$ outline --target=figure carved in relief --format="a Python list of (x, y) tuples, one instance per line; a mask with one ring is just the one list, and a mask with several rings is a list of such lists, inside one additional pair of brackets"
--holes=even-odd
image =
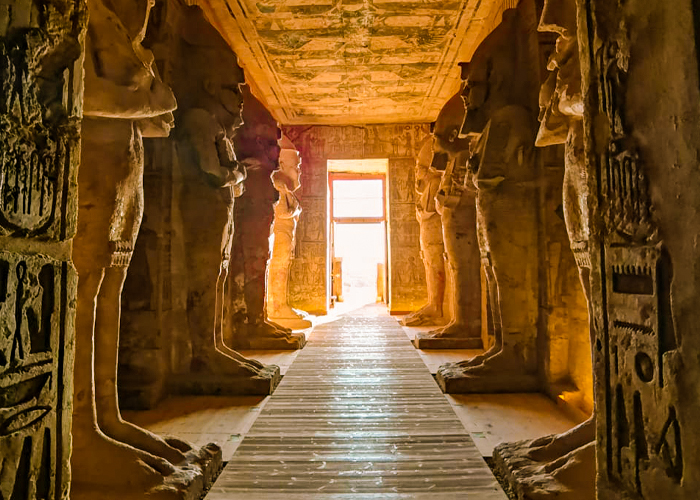
[[(244, 73), (238, 65), (236, 56), (198, 8), (192, 7), (186, 10), (179, 28), (181, 38), (172, 85), (178, 100), (175, 133), (177, 156), (183, 179), (180, 201), (186, 251), (188, 294), (188, 319), (192, 350), (191, 372), (196, 374), (269, 378), (278, 368), (247, 359), (224, 343), (225, 302), (234, 233), (234, 202), (243, 192), (247, 169), (235, 158), (233, 139), (242, 122), (243, 95), (238, 86), (244, 84)], [(207, 223), (203, 224), (201, 218), (202, 213), (207, 214)], [(214, 69), (224, 67), (226, 71)]]
[(152, 5), (149, 1), (117, 1), (107, 4), (99, 0), (90, 0), (90, 20), (86, 45), (84, 114), (79, 191), (79, 225), (73, 248), (74, 260), (79, 276), (76, 330), (75, 388), (73, 422), (73, 484), (71, 498), (95, 498), (95, 489), (114, 488), (121, 498), (141, 498), (147, 492), (155, 498), (180, 498), (189, 484), (202, 477), (207, 464), (220, 459), (220, 449), (215, 444), (198, 451), (185, 442), (172, 438), (163, 439), (122, 419), (119, 410), (116, 385), (121, 293), (143, 213), (143, 137), (167, 137), (172, 125), (176, 102), (170, 89), (161, 82), (154, 67), (152, 54), (141, 45)]
[(415, 179), (416, 201), (416, 217), (420, 226), (420, 237), (421, 255), (425, 269), (428, 295), (428, 303), (417, 311), (403, 319), (401, 323), (406, 326), (416, 326), (440, 324), (444, 322), (444, 302), (446, 281), (444, 255), (443, 231), (441, 218), (437, 211), (435, 200), (441, 181), (442, 173), (431, 168), (433, 157), (433, 140), (432, 135), (422, 146), (416, 165)]
[(538, 88), (536, 22), (534, 7), (528, 2), (522, 2), (518, 8), (505, 11), (502, 22), (480, 45), (467, 69), (468, 73), (463, 94), (466, 113), (461, 135), (474, 139), (467, 167), (477, 191), (477, 211), (479, 246), (487, 280), (495, 338), (495, 344), (483, 355), (461, 363), (444, 365), (439, 369), (438, 378), (444, 384), (454, 383), (457, 390), (466, 392), (520, 390), (533, 390), (538, 386), (536, 341), (539, 309), (538, 294), (537, 181), (535, 149), (537, 92)]
[(248, 173), (245, 196), (241, 200), (240, 211), (237, 210), (241, 226), (241, 246), (243, 254), (244, 278), (244, 297), (246, 309), (246, 341), (250, 347), (291, 349), (303, 347), (305, 340), (304, 333), (293, 333), (288, 329), (268, 320), (265, 303), (266, 293), (266, 272), (270, 254), (269, 237), (274, 217), (274, 204), (279, 194), (272, 183), (271, 175), (278, 169), (281, 149), (278, 142), (281, 137), (281, 130), (276, 121), (262, 104), (247, 88), (244, 95), (244, 125), (239, 129), (235, 142), (235, 151)]
[(271, 237), (271, 254), (267, 272), (267, 314), (269, 319), (275, 323), (291, 329), (304, 329), (312, 326), (312, 322), (305, 318), (306, 313), (293, 309), (289, 304), (289, 281), (290, 269), (296, 243), (296, 230), (302, 209), (295, 193), (300, 188), (301, 162), (300, 154), (288, 139), (283, 138), (279, 162), (279, 170), (274, 171), (271, 176), (274, 187), (279, 193), (279, 199), (274, 206), (274, 219)]
[[(556, 52), (549, 58), (548, 69), (552, 72), (540, 90), (540, 127), (535, 146), (544, 147), (556, 144), (565, 144), (565, 168), (563, 194), (564, 217), (572, 251), (576, 261), (583, 290), (590, 309), (590, 280), (588, 182), (584, 155), (583, 132), (583, 99), (581, 89), (581, 73), (577, 39), (576, 2), (572, 0), (546, 0), (538, 31), (557, 33)], [(570, 482), (572, 477), (577, 477), (575, 486), (579, 496), (593, 498), (594, 492), (595, 463), (594, 459), (595, 419), (593, 414), (589, 419), (564, 434), (552, 435), (531, 441), (500, 445), (496, 451), (509, 467), (524, 467), (514, 471), (520, 487), (529, 492), (537, 491), (541, 494), (549, 488), (541, 484), (540, 474), (547, 474), (564, 482)], [(555, 490), (550, 486), (553, 495)]]

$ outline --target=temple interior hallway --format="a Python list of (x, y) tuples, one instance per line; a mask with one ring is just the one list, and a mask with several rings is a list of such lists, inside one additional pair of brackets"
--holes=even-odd
[(417, 351), (409, 341), (416, 329), (401, 328), (381, 303), (354, 310), (314, 327), (308, 346), (300, 351), (243, 351), (248, 356), (281, 366), (284, 378), (274, 394), (268, 397), (171, 397), (156, 409), (144, 412), (124, 412), (124, 417), (157, 433), (174, 435), (199, 445), (214, 441), (223, 447), (223, 458), (228, 465), (206, 499), (323, 498), (363, 499), (414, 498), (505, 499), (482, 458), (491, 456), (494, 446), (503, 441), (516, 441), (564, 431), (578, 423), (542, 394), (443, 395), (431, 376), (441, 363), (469, 358), (479, 351)]
[(506, 498), (468, 433), (432, 378), (430, 373), (398, 324), (378, 307), (368, 307), (316, 329), (309, 344), (301, 351), (208, 495), (207, 500), (241, 499), (380, 498), (465, 498), (502, 500)]

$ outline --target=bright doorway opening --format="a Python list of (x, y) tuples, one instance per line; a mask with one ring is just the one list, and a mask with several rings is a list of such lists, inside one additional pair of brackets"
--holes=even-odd
[(372, 303), (385, 301), (386, 279), (385, 273), (387, 257), (386, 214), (386, 170), (389, 160), (331, 161), (329, 167), (332, 277), (331, 303), (338, 309), (351, 310)]

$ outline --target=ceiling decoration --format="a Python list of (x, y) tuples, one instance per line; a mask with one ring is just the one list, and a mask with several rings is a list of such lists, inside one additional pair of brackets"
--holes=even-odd
[(353, 0), (189, 0), (203, 8), (212, 23), (236, 51), (254, 92), (282, 124), (326, 124), (341, 125), (375, 123), (432, 122), (440, 109), (459, 86), (458, 62), (468, 61), (477, 45), (500, 20), (501, 11), (517, 0)]

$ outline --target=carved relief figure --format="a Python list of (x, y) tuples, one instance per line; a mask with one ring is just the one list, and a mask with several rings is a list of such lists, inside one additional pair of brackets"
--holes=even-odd
[(113, 489), (117, 498), (141, 498), (146, 494), (159, 498), (181, 498), (190, 489), (201, 489), (209, 467), (218, 467), (221, 457), (219, 447), (213, 444), (199, 451), (177, 439), (163, 439), (122, 419), (119, 411), (116, 383), (121, 293), (143, 212), (143, 137), (168, 136), (176, 104), (172, 91), (159, 80), (154, 67), (152, 54), (141, 46), (152, 4), (148, 2), (117, 1), (106, 4), (99, 0), (90, 0), (90, 21), (86, 43), (84, 119), (79, 184), (79, 225), (73, 248), (74, 261), (79, 275), (77, 316), (72, 468), (74, 476), (71, 498), (96, 498), (96, 490)]
[[(552, 72), (540, 91), (540, 127), (536, 142), (537, 147), (565, 144), (565, 167), (563, 197), (564, 217), (572, 251), (575, 257), (583, 290), (590, 309), (590, 280), (588, 184), (583, 141), (583, 99), (581, 91), (581, 72), (578, 52), (576, 0), (546, 0), (538, 31), (558, 33), (555, 53), (549, 58), (548, 69)], [(494, 453), (516, 479), (517, 489), (527, 495), (538, 494), (560, 497), (567, 488), (576, 491), (576, 498), (593, 498), (595, 485), (594, 441), (595, 437), (595, 418), (593, 414), (589, 419), (564, 434), (547, 436), (531, 441), (501, 444)], [(549, 481), (543, 481), (543, 474), (549, 474)]]
[(478, 48), (469, 66), (464, 92), (466, 112), (462, 135), (473, 138), (474, 142), (467, 167), (477, 189), (477, 209), (479, 245), (486, 275), (496, 342), (485, 354), (465, 362), (444, 365), (439, 369), (438, 380), (448, 390), (463, 392), (532, 390), (538, 387), (536, 346), (538, 315), (538, 258), (535, 150), (537, 92), (538, 88), (536, 22), (534, 7), (530, 2), (521, 2), (518, 9), (510, 9), (503, 13), (503, 21)]
[(422, 147), (416, 165), (415, 181), (416, 199), (416, 217), (420, 226), (420, 238), (421, 256), (425, 269), (428, 294), (428, 302), (424, 307), (403, 319), (401, 323), (406, 326), (417, 326), (439, 324), (444, 321), (444, 313), (443, 308), (446, 283), (442, 223), (440, 216), (437, 212), (435, 197), (438, 191), (442, 177), (442, 173), (431, 168), (433, 157), (433, 137), (431, 136)]
[(295, 349), (303, 347), (306, 338), (303, 333), (295, 333), (268, 320), (265, 308), (266, 286), (266, 272), (270, 252), (269, 237), (274, 217), (274, 204), (279, 194), (272, 183), (271, 175), (279, 167), (281, 128), (262, 104), (246, 87), (244, 97), (244, 125), (239, 129), (235, 139), (235, 153), (248, 172), (246, 192), (236, 210), (240, 229), (239, 233), (244, 279), (243, 288), (246, 312), (246, 319), (244, 335), (242, 331), (237, 332), (237, 340), (250, 348), (273, 349)]
[(271, 176), (274, 187), (279, 193), (279, 198), (274, 207), (274, 219), (271, 237), (271, 253), (267, 273), (267, 313), (270, 320), (275, 323), (291, 329), (303, 329), (311, 327), (313, 323), (304, 317), (305, 313), (293, 309), (289, 304), (289, 281), (290, 269), (296, 243), (296, 230), (302, 209), (295, 193), (300, 188), (301, 162), (300, 154), (288, 139), (284, 137), (279, 162), (279, 170), (274, 171)]
[(82, 63), (76, 63), (81, 53), (80, 38), (84, 33), (86, 19), (83, 2), (58, 1), (40, 5), (29, 0), (15, 0), (0, 7), (0, 232), (4, 245), (0, 253), (0, 499), (38, 498), (48, 500), (68, 499), (73, 355), (72, 327), (75, 313), (76, 276), (67, 251), (75, 231), (77, 190), (74, 181), (79, 158), (81, 89)]
[[(173, 88), (178, 99), (177, 126), (175, 134), (178, 161), (183, 181), (180, 196), (180, 210), (183, 222), (188, 288), (188, 318), (193, 354), (190, 371), (216, 384), (198, 384), (197, 392), (221, 391), (244, 392), (242, 379), (256, 380), (269, 391), (279, 377), (278, 369), (275, 365), (267, 366), (246, 358), (224, 343), (225, 302), (234, 233), (234, 202), (243, 192), (247, 169), (235, 158), (233, 138), (242, 121), (243, 96), (238, 86), (244, 83), (243, 70), (238, 66), (236, 56), (217, 32), (205, 19), (200, 9), (191, 6), (183, 13), (179, 27), (181, 38), (173, 78)], [(208, 224), (202, 224), (202, 214), (206, 214)]]
[[(693, 242), (698, 228), (696, 197), (685, 194), (697, 192), (694, 157), (697, 145), (697, 67), (667, 59), (665, 55), (691, 43), (690, 30), (665, 28), (679, 25), (690, 18), (690, 5), (677, 6), (660, 2), (592, 2), (590, 9), (591, 28), (579, 31), (579, 39), (594, 50), (581, 66), (590, 90), (586, 103), (594, 103), (584, 118), (587, 164), (592, 167), (591, 180), (598, 183), (595, 201), (591, 235), (591, 293), (595, 343), (597, 498), (696, 498), (698, 492), (697, 463), (697, 398), (685, 397), (697, 384), (698, 370), (695, 328), (697, 321), (694, 304), (697, 296), (698, 275), (692, 271), (697, 260), (697, 248)], [(675, 90), (656, 93), (653, 89), (669, 89)]]

